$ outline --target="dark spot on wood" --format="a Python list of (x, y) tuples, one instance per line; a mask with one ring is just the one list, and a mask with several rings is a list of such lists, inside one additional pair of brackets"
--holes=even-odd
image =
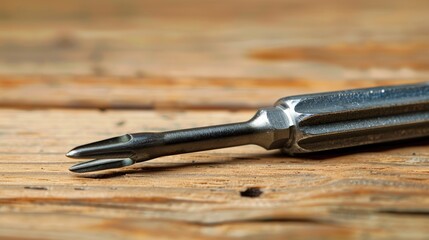
[(425, 216), (429, 216), (429, 211), (426, 209), (384, 209), (379, 211), (379, 212), (385, 214), (406, 215)]
[(414, 156), (417, 154), (414, 152), (411, 154)]
[(264, 192), (262, 191), (261, 191), (259, 187), (250, 187), (245, 190), (246, 191), (241, 191), (240, 194), (241, 197), (245, 197), (254, 198), (258, 197)]
[(37, 186), (26, 186), (23, 188), (27, 189), (36, 190), (49, 190), (45, 187)]
[(77, 191), (81, 190), (85, 190), (85, 188), (83, 187), (75, 187), (74, 190), (79, 190)]
[(105, 108), (98, 108), (99, 112), (104, 112), (108, 109)]
[(121, 126), (122, 126), (127, 122), (123, 120), (119, 121), (116, 123), (116, 126), (120, 127)]

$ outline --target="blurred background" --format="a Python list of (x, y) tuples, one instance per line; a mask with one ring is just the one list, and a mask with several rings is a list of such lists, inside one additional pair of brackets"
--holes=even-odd
[(43, 0), (30, 1), (18, 0), (10, 1), (2, 0), (0, 4), (0, 107), (120, 108), (133, 109), (248, 109), (272, 104), (276, 99), (287, 95), (318, 91), (422, 81), (428, 79), (429, 59), (429, 1), (417, 1), (388, 0), (376, 1), (311, 0), (307, 1), (291, 0), (231, 0), (227, 1), (171, 0), (166, 1), (108, 0), (83, 0), (65, 1)]

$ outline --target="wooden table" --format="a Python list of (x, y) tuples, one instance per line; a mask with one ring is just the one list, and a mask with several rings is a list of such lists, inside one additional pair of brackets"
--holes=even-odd
[(258, 107), (270, 105), (277, 99), (287, 95), (330, 90), (425, 81), (429, 76), (429, 3), (425, 1), (386, 1), (293, 0), (175, 1), (29, 1), (15, 0), (0, 4), (0, 239), (119, 239), (164, 238), (187, 239), (286, 239), (290, 238), (309, 239), (429, 239), (429, 139), (373, 146), (296, 158), (282, 155), (275, 151), (268, 152), (256, 146), (248, 146), (166, 157), (118, 170), (80, 175), (69, 172), (67, 167), (78, 162), (63, 155), (77, 145), (129, 132), (166, 130), (248, 120)]

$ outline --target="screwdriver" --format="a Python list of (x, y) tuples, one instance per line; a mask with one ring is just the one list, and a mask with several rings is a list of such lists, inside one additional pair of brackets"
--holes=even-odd
[(273, 107), (262, 108), (248, 121), (237, 123), (156, 133), (157, 132), (132, 133), (76, 147), (66, 154), (68, 158), (88, 158), (93, 160), (74, 165), (69, 170), (73, 172), (81, 173), (123, 167), (163, 156), (251, 144), (258, 145), (268, 150), (279, 149), (290, 155), (322, 151), (429, 136), (429, 82), (417, 84), (379, 87), (293, 96), (283, 98), (277, 101)]

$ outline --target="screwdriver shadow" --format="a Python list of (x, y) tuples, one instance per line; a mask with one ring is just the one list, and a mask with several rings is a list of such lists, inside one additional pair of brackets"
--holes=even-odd
[(418, 138), (382, 143), (367, 145), (351, 147), (342, 149), (331, 150), (314, 153), (302, 154), (295, 156), (299, 158), (304, 157), (310, 160), (325, 160), (361, 153), (379, 153), (397, 149), (401, 149), (409, 147), (420, 147), (429, 146), (429, 137), (425, 137), (421, 138)]
[(214, 167), (217, 165), (223, 165), (232, 163), (236, 164), (242, 162), (248, 163), (252, 160), (259, 160), (263, 157), (272, 156), (272, 154), (264, 154), (263, 156), (257, 155), (254, 157), (234, 157), (230, 159), (221, 161), (197, 162), (191, 161), (193, 162), (175, 163), (171, 163), (171, 165), (157, 166), (145, 166), (139, 167), (135, 166), (129, 169), (115, 170), (108, 170), (103, 172), (97, 173), (85, 173), (76, 175), (77, 177), (102, 179), (118, 177), (131, 174), (152, 173), (160, 172), (173, 171), (179, 169), (194, 167), (200, 167), (207, 166)]
[(222, 161), (198, 162), (171, 163), (171, 165), (157, 166), (148, 166), (136, 167), (129, 169), (102, 172), (98, 173), (88, 173), (76, 175), (76, 176), (84, 178), (104, 179), (118, 177), (131, 174), (151, 173), (171, 171), (192, 167), (198, 167), (209, 166), (213, 167), (217, 165), (234, 164), (240, 163), (247, 164), (251, 163), (253, 161), (258, 161), (265, 157), (265, 161), (276, 161), (288, 159), (293, 159), (303, 161), (310, 161), (314, 160), (323, 161), (360, 153), (378, 153), (409, 147), (416, 147), (429, 146), (429, 137), (415, 139), (398, 141), (388, 143), (368, 145), (320, 152), (314, 153), (299, 154), (291, 157), (291, 156), (283, 154), (279, 151), (276, 151), (268, 153), (257, 154), (250, 156), (243, 157), (243, 156), (232, 157), (231, 159)]

